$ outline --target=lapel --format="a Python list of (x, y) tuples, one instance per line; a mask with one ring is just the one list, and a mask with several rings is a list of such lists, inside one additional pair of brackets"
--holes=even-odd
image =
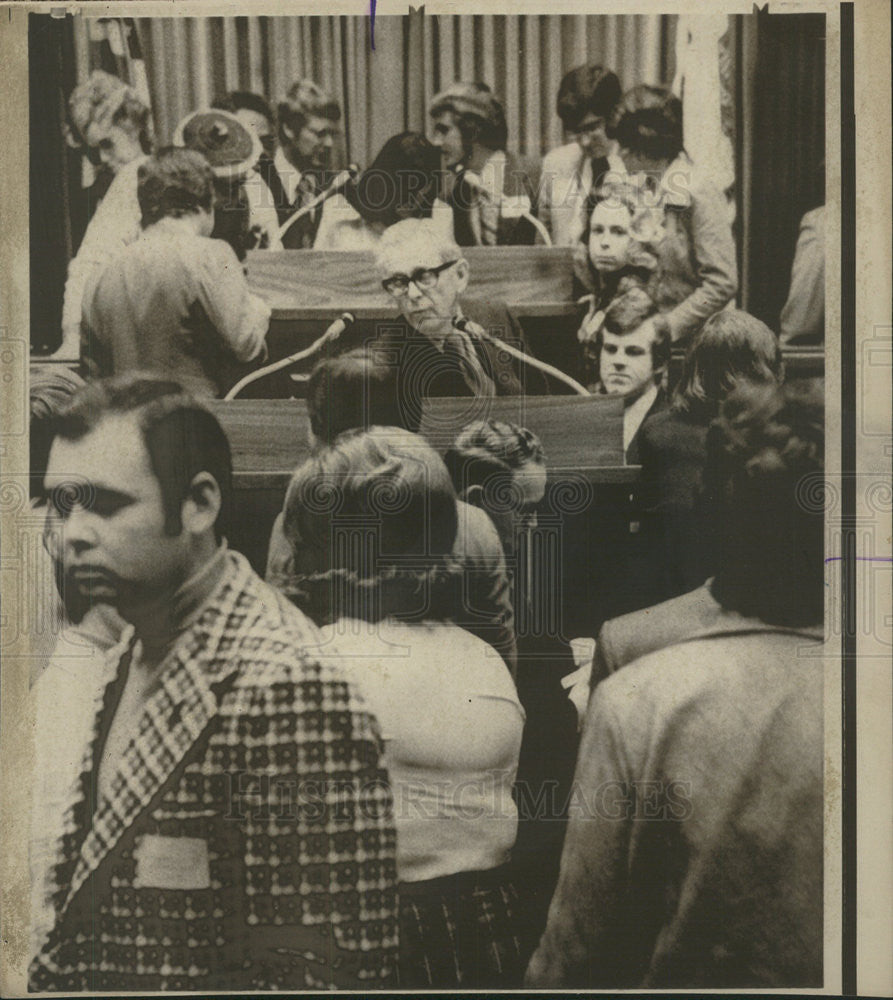
[[(244, 588), (233, 577), (232, 565), (194, 624), (178, 640), (168, 656), (158, 688), (145, 706), (134, 740), (129, 744), (110, 783), (114, 795), (100, 799), (91, 823), (89, 818), (90, 790), (94, 783), (94, 755), (102, 721), (101, 707), (95, 718), (93, 736), (74, 807), (87, 827), (58, 919), (62, 918), (81, 888), (156, 796), (217, 713), (220, 699), (235, 676), (235, 669), (223, 676), (229, 657), (217, 656), (222, 640), (231, 638), (230, 611)], [(241, 578), (246, 569), (236, 560)]]

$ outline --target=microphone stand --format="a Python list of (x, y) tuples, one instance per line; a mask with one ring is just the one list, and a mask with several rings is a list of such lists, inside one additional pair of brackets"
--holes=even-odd
[(343, 333), (345, 329), (356, 320), (352, 313), (345, 312), (315, 341), (309, 347), (263, 367), (245, 376), (236, 383), (223, 397), (224, 401), (232, 400), (246, 387), (261, 378), (279, 371), (316, 353), (328, 342), (336, 340)]
[(294, 213), (279, 227), (278, 234), (280, 241), (296, 221), (313, 211), (329, 197), (341, 189), (357, 174), (357, 168), (349, 168), (342, 172), (342, 177), (336, 177), (332, 184), (309, 202)]
[(589, 396), (593, 395), (582, 384), (552, 365), (541, 361), (511, 346), (499, 338), (491, 334), (478, 324), (470, 321), (464, 317), (453, 318), (453, 325), (458, 329), (467, 333), (474, 333), (515, 358), (553, 377), (567, 385), (578, 395)]

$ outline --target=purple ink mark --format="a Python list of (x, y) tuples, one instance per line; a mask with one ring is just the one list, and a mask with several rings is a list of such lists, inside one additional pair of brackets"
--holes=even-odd
[(373, 51), (375, 50), (374, 33), (374, 29), (376, 9), (376, 4), (377, 0), (370, 0), (370, 44)]
[[(871, 556), (854, 556), (853, 561), (891, 562), (893, 562), (893, 557)], [(836, 561), (842, 561), (848, 557), (842, 556), (833, 556), (825, 558), (825, 564)]]

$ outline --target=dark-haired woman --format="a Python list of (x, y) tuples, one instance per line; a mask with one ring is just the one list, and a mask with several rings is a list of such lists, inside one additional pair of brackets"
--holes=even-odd
[(663, 209), (666, 234), (660, 243), (658, 269), (661, 287), (655, 297), (660, 310), (666, 314), (674, 341), (686, 341), (708, 318), (728, 304), (737, 291), (737, 262), (728, 206), (724, 195), (691, 161), (683, 147), (682, 102), (668, 90), (641, 84), (624, 95), (611, 134), (620, 146), (620, 155), (627, 173), (639, 185), (641, 200)]
[(450, 560), (458, 523), (455, 492), (444, 463), (422, 438), (397, 428), (342, 433), (331, 446), (321, 448), (294, 473), (284, 505), (284, 530), (295, 551), (295, 564), (317, 569), (291, 581), (290, 594), (322, 625), (325, 638), (379, 720), (394, 799), (400, 891), (399, 988), (517, 988), (523, 969), (517, 922), (517, 897), (506, 868), (517, 835), (518, 815), (511, 793), (517, 769), (524, 715), (506, 664), (487, 643), (451, 622), (462, 594), (461, 576)]
[(453, 229), (452, 210), (438, 197), (441, 165), (441, 151), (419, 133), (405, 132), (389, 138), (373, 162), (356, 181), (348, 184), (342, 193), (332, 196), (325, 204), (314, 245), (316, 250), (370, 250), (375, 248), (382, 234), (389, 226), (408, 218), (431, 218), (442, 225), (445, 238), (452, 240)]
[(726, 310), (711, 317), (694, 338), (688, 350), (682, 376), (669, 409), (650, 417), (642, 426), (639, 437), (639, 452), (647, 517), (641, 529), (649, 550), (660, 554), (657, 569), (655, 603), (699, 587), (713, 572), (713, 548), (708, 527), (701, 515), (701, 497), (708, 428), (718, 414), (722, 403), (741, 382), (771, 384), (783, 381), (783, 362), (777, 337), (765, 324), (742, 310)]

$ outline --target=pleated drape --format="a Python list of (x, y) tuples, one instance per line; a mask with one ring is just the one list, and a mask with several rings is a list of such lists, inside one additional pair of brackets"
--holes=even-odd
[[(134, 18), (147, 71), (158, 140), (167, 143), (181, 117), (229, 90), (242, 89), (262, 93), (275, 106), (295, 79), (308, 76), (333, 93), (344, 111), (344, 156), (362, 165), (367, 164), (389, 136), (405, 129), (425, 130), (427, 107), (433, 95), (457, 79), (487, 82), (505, 103), (511, 149), (536, 157), (563, 140), (554, 102), (562, 74), (579, 63), (599, 62), (617, 72), (625, 88), (640, 82), (660, 83), (671, 80), (675, 17), (662, 15), (424, 15), (415, 12), (404, 16), (378, 16), (375, 23), (375, 50), (371, 49), (368, 16), (192, 18)], [(77, 18), (75, 30), (78, 72), (82, 78), (91, 68), (88, 19)]]

